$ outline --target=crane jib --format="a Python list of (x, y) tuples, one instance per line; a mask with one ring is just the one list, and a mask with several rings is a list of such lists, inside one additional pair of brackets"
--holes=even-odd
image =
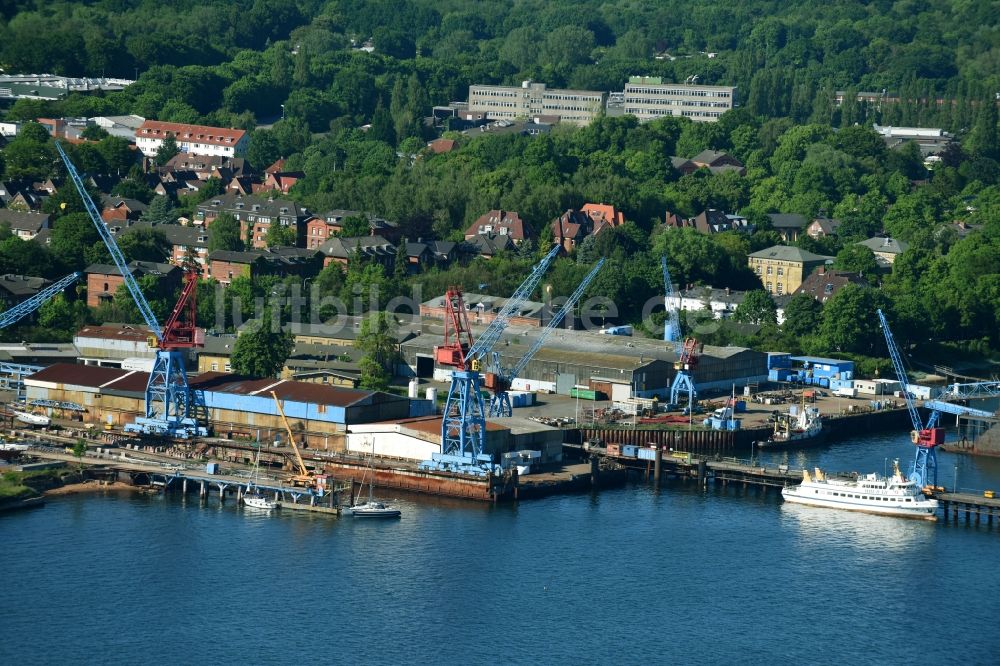
[(128, 264), (109, 229), (103, 221), (78, 172), (59, 142), (55, 141), (55, 146), (71, 178), (90, 217), (109, 252), (114, 263), (121, 273), (125, 284), (150, 331), (158, 341), (162, 341), (162, 330), (156, 318), (144, 296), (139, 285), (128, 269)]

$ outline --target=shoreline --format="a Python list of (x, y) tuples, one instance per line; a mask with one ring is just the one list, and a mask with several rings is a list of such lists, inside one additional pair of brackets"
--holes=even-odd
[(67, 484), (59, 487), (47, 490), (41, 494), (45, 497), (53, 497), (78, 494), (84, 494), (100, 492), (124, 492), (128, 491), (133, 492), (141, 492), (140, 488), (123, 482), (117, 481), (109, 483), (91, 480), (80, 483)]

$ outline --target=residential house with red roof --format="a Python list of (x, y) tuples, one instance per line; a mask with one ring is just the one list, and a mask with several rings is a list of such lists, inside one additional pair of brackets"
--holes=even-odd
[(553, 237), (554, 242), (560, 244), (565, 252), (570, 253), (589, 236), (595, 236), (605, 229), (613, 228), (623, 225), (625, 221), (623, 214), (610, 205), (587, 203), (579, 210), (569, 209), (552, 223)]
[(249, 135), (245, 130), (147, 120), (135, 131), (136, 147), (146, 156), (155, 156), (167, 137), (173, 136), (179, 151), (196, 155), (216, 155), (226, 157), (234, 157), (245, 152), (249, 143)]
[(515, 245), (519, 245), (533, 235), (530, 228), (524, 223), (517, 212), (500, 210), (491, 210), (478, 218), (465, 232), (465, 240), (470, 241), (479, 235), (490, 234), (508, 237)]

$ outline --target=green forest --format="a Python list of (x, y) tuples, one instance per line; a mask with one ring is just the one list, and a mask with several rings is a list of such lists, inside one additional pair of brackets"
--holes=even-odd
[[(317, 282), (334, 295), (355, 284), (384, 283), (386, 299), (419, 282), (427, 298), (455, 282), (509, 294), (547, 243), (551, 219), (586, 202), (612, 203), (630, 223), (598, 237), (555, 264), (548, 281), (556, 294), (569, 294), (598, 256), (611, 261), (589, 291), (615, 301), (620, 321), (640, 324), (643, 303), (663, 292), (658, 257), (667, 255), (675, 281), (746, 290), (762, 286), (747, 267), (747, 254), (779, 242), (766, 214), (828, 215), (844, 222), (837, 237), (799, 242), (807, 250), (836, 257), (837, 268), (867, 272), (871, 287), (846, 289), (824, 307), (793, 300), (788, 322), (778, 329), (769, 313), (739, 313), (753, 327), (705, 333), (706, 341), (806, 351), (884, 356), (880, 330), (872, 324), (875, 307), (891, 311), (896, 335), (906, 342), (954, 342), (975, 353), (1000, 348), (1000, 145), (996, 102), (1000, 87), (1000, 36), (993, 3), (938, 0), (927, 2), (653, 2), (304, 0), (33, 2), (0, 0), (0, 66), (4, 71), (138, 78), (122, 92), (70, 96), (60, 101), (17, 100), (4, 111), (5, 120), (135, 113), (147, 118), (245, 128), (252, 131), (248, 159), (259, 169), (284, 156), (288, 167), (306, 174), (289, 195), (315, 211), (337, 208), (372, 211), (398, 222), (405, 236), (458, 240), (469, 223), (490, 209), (516, 210), (540, 235), (539, 241), (507, 256), (405, 278), (366, 266), (339, 275), (327, 270)], [(440, 132), (423, 121), (433, 106), (466, 99), (471, 83), (517, 84), (528, 78), (556, 87), (619, 91), (633, 74), (738, 86), (739, 107), (712, 124), (671, 118), (640, 125), (633, 117), (603, 118), (584, 128), (557, 126), (546, 136), (444, 134), (458, 140), (458, 150), (436, 156), (423, 147)], [(16, 237), (0, 240), (0, 271), (19, 273), (38, 266), (74, 271), (101, 254), (76, 206), (50, 210), (57, 218), (50, 248), (30, 248)], [(59, 176), (49, 140), (31, 133), (10, 142), (0, 155), (4, 178)], [(871, 124), (944, 128), (959, 139), (929, 172), (913, 143), (890, 151)], [(756, 224), (756, 233), (712, 235), (663, 228), (667, 211), (690, 217), (709, 207), (740, 213)], [(728, 151), (746, 164), (746, 175), (677, 174), (670, 157), (691, 157), (706, 149)], [(73, 149), (73, 158), (84, 170), (124, 173), (122, 145), (106, 139)], [(880, 231), (910, 244), (888, 275), (873, 272), (873, 259), (854, 244)], [(856, 103), (857, 91), (886, 91), (877, 103)], [(250, 292), (269, 293), (271, 285), (247, 285)], [(956, 221), (973, 229), (961, 238)], [(655, 335), (656, 318), (644, 328)]]

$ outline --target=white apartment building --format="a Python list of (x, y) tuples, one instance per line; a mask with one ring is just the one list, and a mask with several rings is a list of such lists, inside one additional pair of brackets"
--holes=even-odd
[(135, 131), (136, 146), (145, 156), (154, 156), (168, 135), (173, 135), (180, 152), (204, 156), (213, 156), (232, 157), (244, 153), (249, 143), (249, 134), (243, 129), (230, 129), (147, 120)]
[(630, 78), (625, 87), (623, 105), (625, 114), (633, 115), (643, 122), (666, 116), (680, 116), (687, 117), (694, 121), (707, 122), (715, 122), (722, 114), (735, 106), (737, 88), (730, 86), (711, 86), (707, 85), (664, 83), (661, 77), (646, 77), (636, 76)]
[(512, 120), (520, 118), (533, 118), (539, 116), (558, 116), (561, 121), (585, 126), (603, 111), (607, 93), (596, 91), (547, 89), (546, 84), (524, 80), (520, 87), (511, 86), (469, 85), (468, 113), (485, 113), (488, 120)]

